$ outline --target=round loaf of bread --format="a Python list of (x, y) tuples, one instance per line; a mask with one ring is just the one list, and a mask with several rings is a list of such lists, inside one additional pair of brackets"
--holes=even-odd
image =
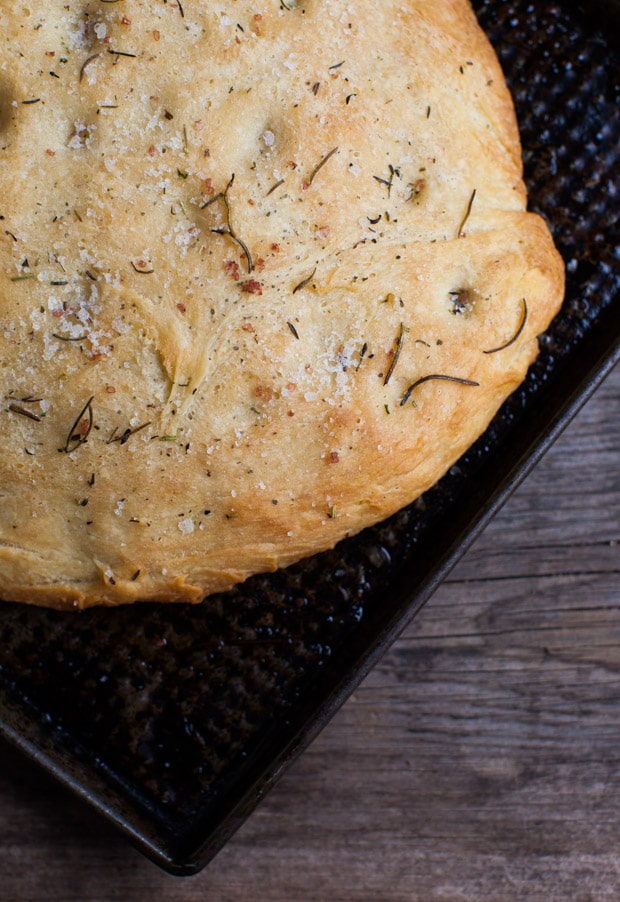
[(515, 112), (497, 61), (466, 0), (252, 0), (193, 2), (18, 0), (0, 7), (0, 396), (3, 445), (0, 461), (0, 598), (69, 609), (146, 600), (192, 601), (325, 548), (400, 509), (433, 484), (484, 430), (504, 400), (522, 380), (537, 352), (537, 341), (563, 300), (563, 266), (544, 221), (527, 212)]

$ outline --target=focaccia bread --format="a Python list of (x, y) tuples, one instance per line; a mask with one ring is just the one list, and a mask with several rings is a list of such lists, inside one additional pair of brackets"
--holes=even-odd
[(515, 114), (497, 61), (466, 0), (219, 0), (162, 0), (18, 0), (0, 3), (0, 373), (0, 599), (69, 608), (143, 600), (198, 601), (257, 572), (269, 571), (329, 546), (405, 506), (434, 483), (483, 431), (505, 398), (522, 380), (563, 294), (563, 266), (544, 221), (527, 211)]

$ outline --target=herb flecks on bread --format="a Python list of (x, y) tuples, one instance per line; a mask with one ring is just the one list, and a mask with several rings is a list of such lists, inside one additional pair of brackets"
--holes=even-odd
[(389, 0), (201, 3), (35, 1), (2, 5), (0, 22), (0, 417), (4, 437), (0, 468), (0, 598), (68, 608), (143, 600), (192, 601), (325, 548), (400, 509), (431, 486), (484, 430), (501, 403), (523, 379), (537, 352), (537, 339), (561, 304), (563, 267), (543, 220), (527, 212), (516, 120), (498, 63), (466, 0), (437, 3)]

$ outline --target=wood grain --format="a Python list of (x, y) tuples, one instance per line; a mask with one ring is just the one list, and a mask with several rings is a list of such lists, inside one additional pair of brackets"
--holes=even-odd
[(620, 368), (616, 368), (374, 671), (207, 869), (194, 878), (176, 879), (159, 871), (81, 805), (8, 747), (0, 744), (0, 892), (3, 900), (180, 900), (328, 902), (433, 902), (437, 900), (614, 900), (620, 897), (620, 381)]

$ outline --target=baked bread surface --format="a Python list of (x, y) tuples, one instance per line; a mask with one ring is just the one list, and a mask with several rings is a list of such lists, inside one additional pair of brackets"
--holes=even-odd
[(0, 408), (3, 440), (0, 461), (0, 598), (66, 608), (144, 600), (192, 601), (325, 548), (398, 510), (432, 485), (483, 431), (507, 395), (520, 383), (537, 352), (537, 339), (561, 304), (564, 270), (545, 223), (527, 211), (514, 109), (496, 59), (466, 0), (336, 0), (184, 2), (33, 0), (0, 4)]

